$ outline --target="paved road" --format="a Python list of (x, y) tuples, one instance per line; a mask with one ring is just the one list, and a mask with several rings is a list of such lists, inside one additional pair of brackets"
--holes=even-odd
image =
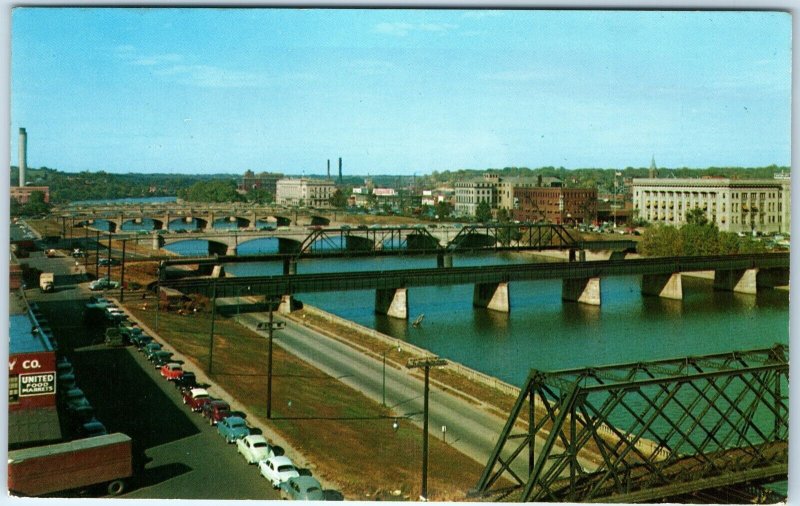
[[(292, 321), (278, 318), (286, 323), (285, 329), (275, 332), (275, 343), (304, 360), (378, 402), (382, 401), (383, 371), (382, 361), (366, 355), (342, 343)], [(446, 426), (446, 441), (481, 464), (486, 464), (506, 421), (484, 411), (462, 399), (432, 386), (429, 399), (429, 429), (432, 437), (442, 437), (441, 427)], [(423, 406), (423, 381), (410, 375), (407, 369), (397, 369), (388, 362), (386, 370), (386, 402), (400, 417), (407, 417), (421, 427)], [(267, 317), (262, 313), (248, 313), (237, 317), (242, 324), (253, 329)], [(515, 463), (514, 470), (522, 476), (527, 474), (527, 462), (520, 458)], [(593, 466), (587, 461), (581, 461), (585, 467)], [(435, 377), (437, 371), (433, 370), (430, 375)], [(539, 446), (544, 442), (538, 439)], [(388, 355), (391, 361), (391, 350)]]
[[(112, 432), (122, 432), (132, 437), (137, 478), (132, 489), (123, 497), (140, 498), (218, 499), (278, 499), (278, 495), (258, 472), (256, 466), (248, 466), (233, 445), (226, 445), (215, 429), (204, 423), (199, 415), (191, 413), (182, 403), (181, 397), (171, 384), (163, 379), (135, 348), (108, 348), (101, 344), (94, 344), (102, 337), (102, 327), (85, 327), (80, 316), (89, 293), (85, 286), (66, 285), (57, 273), (57, 288), (54, 293), (42, 294), (35, 288), (27, 290), (27, 296), (38, 303), (58, 339), (60, 350), (74, 365), (78, 385), (95, 408), (97, 418)], [(45, 258), (34, 252), (29, 262), (49, 272), (69, 274), (72, 258)]]

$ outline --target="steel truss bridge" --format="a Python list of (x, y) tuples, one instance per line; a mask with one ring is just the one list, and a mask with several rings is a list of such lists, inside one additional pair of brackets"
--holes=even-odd
[[(234, 297), (246, 292), (253, 295), (278, 296), (301, 293), (358, 290), (379, 290), (429, 286), (527, 281), (547, 279), (580, 279), (618, 275), (657, 274), (708, 270), (783, 269), (789, 269), (789, 253), (768, 253), (762, 254), (692, 257), (665, 257), (621, 260), (495, 265), (489, 267), (483, 266), (352, 272), (341, 272), (248, 277), (164, 279), (165, 269), (161, 269), (161, 285), (179, 290), (185, 293), (196, 293), (211, 297)], [(162, 262), (162, 267), (176, 262)]]
[[(787, 479), (788, 463), (788, 348), (777, 344), (773, 348), (551, 372), (531, 370), (473, 493), (519, 501), (560, 502), (653, 502), (730, 487), (739, 494), (745, 487)], [(595, 455), (596, 468), (588, 469), (580, 464), (577, 456)], [(521, 463), (527, 474), (518, 472)]]

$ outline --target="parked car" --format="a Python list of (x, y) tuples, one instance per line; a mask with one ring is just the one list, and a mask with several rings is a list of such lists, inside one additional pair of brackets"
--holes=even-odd
[(59, 389), (69, 390), (70, 389), (76, 388), (76, 379), (74, 373), (71, 372), (67, 373), (57, 373), (57, 384)]
[(82, 390), (78, 388), (74, 388), (67, 391), (64, 397), (66, 406), (68, 411), (72, 412), (83, 408), (87, 406), (91, 407)]
[(184, 373), (181, 364), (173, 362), (171, 362), (162, 366), (160, 372), (161, 376), (168, 380), (173, 381), (178, 379), (182, 377)]
[(179, 363), (173, 359), (173, 353), (161, 350), (154, 353), (151, 357), (151, 361), (153, 365), (156, 369), (161, 369), (165, 365), (171, 362)]
[(114, 258), (100, 258), (98, 261), (98, 265), (101, 266), (115, 266), (120, 264), (120, 261)]
[(299, 473), (289, 458), (285, 456), (275, 456), (259, 462), (259, 471), (265, 478), (271, 482), (272, 486), (276, 489), (284, 482), (293, 477), (298, 477)]
[(183, 402), (194, 412), (201, 412), (205, 404), (211, 400), (211, 397), (206, 389), (200, 388), (194, 388), (183, 392)]
[(181, 390), (184, 390), (198, 387), (196, 376), (194, 372), (184, 370), (182, 376), (174, 380), (175, 387)]
[(84, 437), (94, 437), (108, 434), (106, 427), (102, 423), (96, 419), (93, 419), (83, 424), (82, 424), (79, 430), (80, 435)]
[(158, 351), (162, 350), (162, 344), (155, 342), (150, 342), (144, 346), (142, 350), (148, 360), (150, 359), (151, 355)]
[(237, 450), (245, 459), (249, 464), (253, 464), (274, 456), (276, 456), (276, 448), (269, 444), (265, 437), (261, 435), (248, 435), (236, 441)]
[(56, 370), (57, 374), (73, 374), (74, 370), (72, 365), (66, 357), (62, 356), (58, 358), (56, 365)]
[(89, 289), (93, 291), (110, 289), (114, 289), (119, 287), (119, 282), (113, 281), (106, 277), (103, 277), (93, 281), (89, 285)]
[(153, 342), (153, 338), (145, 333), (140, 333), (142, 334), (131, 336), (131, 341), (137, 348), (141, 350), (149, 343)]
[(227, 402), (218, 399), (214, 399), (204, 405), (202, 414), (208, 420), (210, 425), (215, 425), (224, 418), (230, 415), (230, 406)]
[(236, 416), (228, 416), (228, 417), (221, 419), (217, 424), (218, 433), (225, 438), (226, 442), (230, 444), (250, 434), (250, 430), (243, 418)]
[(324, 496), (321, 484), (314, 478), (310, 476), (299, 476), (290, 478), (279, 485), (281, 499), (315, 501), (320, 501), (324, 500)]

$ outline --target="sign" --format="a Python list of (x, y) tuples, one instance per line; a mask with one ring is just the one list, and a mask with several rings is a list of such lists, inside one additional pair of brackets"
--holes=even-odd
[(28, 374), (23, 374), (19, 375), (19, 397), (52, 394), (56, 392), (56, 375), (54, 371), (49, 372)]

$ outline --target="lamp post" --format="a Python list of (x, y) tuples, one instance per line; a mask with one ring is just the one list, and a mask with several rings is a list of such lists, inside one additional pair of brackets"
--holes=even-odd
[(382, 393), (382, 406), (386, 407), (386, 354), (390, 351), (395, 349), (399, 352), (402, 350), (399, 344), (386, 349), (382, 354), (383, 370)]
[(262, 330), (266, 329), (268, 332), (268, 365), (267, 406), (267, 418), (271, 420), (272, 383), (272, 362), (273, 334), (274, 330), (278, 330), (284, 328), (285, 324), (282, 322), (273, 322), (273, 306), (276, 301), (272, 299), (267, 300), (269, 311), (269, 317), (268, 322), (262, 322), (257, 325), (257, 330)]
[(209, 376), (213, 373), (213, 352), (214, 342), (215, 324), (216, 302), (216, 290), (217, 284), (215, 279), (212, 286), (212, 294), (211, 303), (212, 307), (211, 320), (210, 339), (209, 350), (209, 355), (208, 364)]
[(423, 422), (423, 450), (422, 471), (421, 500), (427, 501), (427, 479), (428, 457), (428, 417), (429, 395), (429, 373), (431, 367), (436, 367), (443, 366), (447, 364), (446, 360), (436, 357), (424, 357), (409, 360), (406, 366), (408, 368), (425, 368), (424, 393)]
[(120, 277), (120, 302), (124, 302), (124, 288), (125, 280), (124, 282), (125, 270), (125, 265), (126, 247), (127, 239), (123, 239), (122, 242), (121, 270)]

